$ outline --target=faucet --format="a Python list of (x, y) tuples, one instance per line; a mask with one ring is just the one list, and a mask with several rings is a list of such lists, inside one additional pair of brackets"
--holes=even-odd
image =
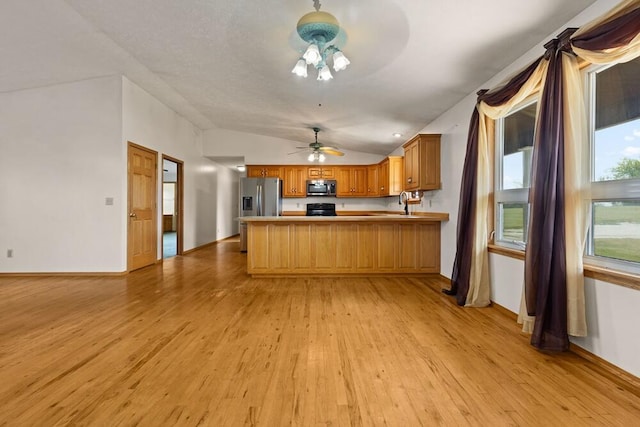
[(405, 215), (409, 215), (408, 206), (408, 201), (410, 197), (410, 193), (406, 191), (402, 191), (399, 195), (399, 204), (402, 204), (403, 202), (403, 195), (405, 196), (404, 199), (404, 207)]

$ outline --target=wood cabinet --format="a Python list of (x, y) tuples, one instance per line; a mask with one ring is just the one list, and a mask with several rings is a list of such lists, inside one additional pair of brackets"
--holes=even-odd
[(380, 182), (379, 177), (380, 173), (380, 166), (377, 164), (373, 165), (367, 166), (367, 197), (380, 197)]
[(248, 241), (247, 272), (252, 275), (288, 275), (311, 274), (341, 275), (350, 274), (413, 274), (436, 273), (440, 271), (440, 221), (394, 222), (372, 219), (368, 220), (340, 221), (306, 220), (276, 221), (257, 221), (248, 223)]
[(336, 195), (339, 197), (365, 197), (367, 194), (367, 166), (353, 166), (351, 167), (338, 167), (336, 170), (337, 190)]
[(283, 197), (306, 197), (307, 167), (297, 166), (284, 166), (283, 183)]
[(307, 175), (309, 179), (335, 179), (335, 167), (309, 167), (308, 170), (308, 175)]
[(398, 196), (403, 189), (404, 182), (403, 181), (403, 156), (389, 156), (382, 161), (378, 166), (379, 170), (379, 196)]
[(247, 177), (262, 177), (283, 178), (283, 167), (278, 165), (247, 165), (246, 170)]
[(440, 134), (419, 134), (403, 145), (404, 151), (404, 189), (408, 191), (433, 190), (441, 188), (440, 175)]

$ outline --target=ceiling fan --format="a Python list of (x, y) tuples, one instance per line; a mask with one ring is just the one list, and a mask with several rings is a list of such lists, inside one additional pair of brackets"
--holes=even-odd
[[(335, 147), (325, 146), (318, 142), (318, 133), (320, 129), (316, 127), (312, 128), (315, 133), (315, 141), (309, 144), (308, 147), (295, 147), (302, 150), (310, 149), (311, 153), (309, 156), (309, 161), (324, 161), (324, 154), (339, 156), (344, 156), (344, 153), (336, 148)], [(289, 153), (290, 154), (294, 154), (299, 152)]]

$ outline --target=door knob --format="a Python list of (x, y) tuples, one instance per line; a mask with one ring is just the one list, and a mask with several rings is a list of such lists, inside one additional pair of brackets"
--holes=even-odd
[(133, 213), (133, 212), (129, 214), (129, 217), (133, 217), (131, 218), (137, 217), (136, 213)]

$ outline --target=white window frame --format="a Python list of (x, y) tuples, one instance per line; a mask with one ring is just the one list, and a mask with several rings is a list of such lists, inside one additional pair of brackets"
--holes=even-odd
[(594, 255), (593, 222), (593, 202), (640, 201), (640, 179), (613, 180), (607, 181), (594, 181), (595, 173), (595, 132), (596, 114), (595, 101), (596, 87), (595, 83), (597, 74), (618, 64), (608, 64), (606, 65), (593, 65), (585, 68), (584, 72), (585, 86), (585, 98), (587, 107), (588, 121), (589, 183), (590, 196), (589, 203), (589, 229), (585, 246), (584, 263), (595, 266), (635, 274), (640, 274), (640, 262), (626, 261)]
[[(505, 116), (495, 120), (495, 138), (494, 199), (494, 244), (505, 247), (521, 251), (525, 251), (528, 232), (529, 218), (529, 187), (516, 189), (503, 189), (503, 169), (504, 147), (504, 119), (509, 116), (540, 101), (538, 94), (528, 97), (528, 98), (514, 108)], [(524, 241), (507, 240), (502, 236), (503, 224), (503, 220), (500, 208), (500, 204), (508, 204), (510, 203), (521, 204), (525, 205), (526, 213), (523, 228)]]

